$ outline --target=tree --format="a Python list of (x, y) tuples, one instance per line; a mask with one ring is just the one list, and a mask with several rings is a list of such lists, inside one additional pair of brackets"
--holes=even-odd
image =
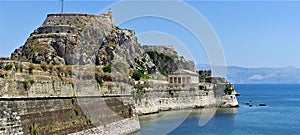
[(12, 65), (10, 64), (6, 64), (4, 68), (7, 72), (8, 71), (12, 69)]
[(112, 67), (109, 65), (103, 67), (103, 71), (106, 72), (111, 73), (112, 71)]

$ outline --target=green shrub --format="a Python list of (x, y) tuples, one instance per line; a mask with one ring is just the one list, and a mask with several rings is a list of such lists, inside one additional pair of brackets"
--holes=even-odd
[(24, 89), (27, 90), (28, 90), (29, 86), (29, 85), (28, 81), (24, 81), (23, 84)]
[(34, 80), (31, 80), (29, 81), (31, 85), (34, 83)]
[(163, 71), (160, 73), (166, 77), (168, 77), (168, 73), (164, 71)]
[(135, 71), (132, 76), (133, 79), (137, 81), (140, 80), (141, 77), (143, 73), (139, 72), (140, 71)]
[(149, 75), (145, 74), (146, 70), (143, 68), (138, 70), (133, 72), (132, 78), (137, 81), (141, 79), (142, 78), (150, 79), (149, 78), (151, 77)]
[(104, 72), (108, 72), (111, 73), (112, 71), (112, 67), (109, 65), (105, 66), (104, 65), (103, 70)]
[(32, 126), (29, 127), (29, 129), (30, 135), (37, 135), (37, 125), (36, 127), (35, 123), (33, 123)]
[(71, 101), (73, 105), (74, 105), (76, 101), (76, 97), (72, 97), (74, 98), (71, 98)]
[(76, 108), (74, 110), (75, 115), (78, 116), (79, 114), (79, 110), (80, 109)]
[(5, 70), (8, 71), (12, 69), (12, 64), (6, 64), (4, 67)]
[(101, 76), (101, 75), (96, 73), (95, 76), (95, 78), (97, 82), (100, 86), (101, 87), (103, 87), (103, 84), (104, 82)]
[(2, 73), (0, 73), (0, 78), (4, 78), (5, 75)]
[(224, 91), (225, 94), (230, 95), (231, 95), (234, 90), (235, 89), (231, 89), (228, 87), (226, 87)]

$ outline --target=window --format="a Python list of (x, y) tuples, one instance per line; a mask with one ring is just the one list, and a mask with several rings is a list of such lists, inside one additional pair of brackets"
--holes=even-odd
[(173, 83), (173, 77), (169, 77), (169, 83)]

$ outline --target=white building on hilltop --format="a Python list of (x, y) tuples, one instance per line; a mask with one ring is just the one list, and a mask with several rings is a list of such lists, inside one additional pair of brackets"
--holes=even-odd
[(188, 70), (182, 69), (180, 69), (174, 72), (169, 74), (168, 77), (168, 82), (171, 84), (198, 84), (199, 82), (199, 74), (195, 72)]

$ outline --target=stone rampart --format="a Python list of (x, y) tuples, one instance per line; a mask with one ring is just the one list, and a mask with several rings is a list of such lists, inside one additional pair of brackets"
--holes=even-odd
[[(115, 127), (115, 131), (123, 131), (124, 126), (133, 127), (125, 133), (131, 133), (139, 129), (139, 121), (133, 112), (130, 104), (126, 104), (117, 97), (109, 97), (60, 97), (38, 98), (0, 98), (0, 118), (1, 122), (0, 127), (0, 134), (65, 134), (74, 133), (91, 129), (96, 128), (98, 132), (108, 133), (109, 129), (114, 127), (106, 128), (107, 124)], [(126, 100), (130, 100), (130, 98), (126, 98)]]
[(41, 34), (56, 33), (66, 33), (73, 34), (77, 34), (77, 29), (76, 27), (66, 26), (43, 26), (45, 27), (40, 27), (34, 32), (37, 34)]

